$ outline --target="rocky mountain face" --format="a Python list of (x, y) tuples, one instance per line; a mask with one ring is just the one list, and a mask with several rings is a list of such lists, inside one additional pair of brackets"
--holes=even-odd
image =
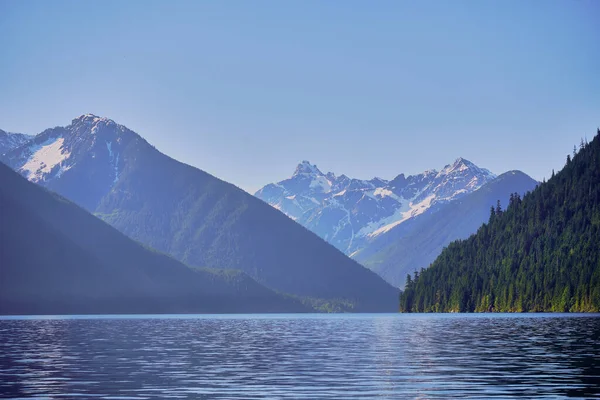
[[(0, 159), (29, 180), (58, 193), (98, 216), (133, 239), (166, 253), (191, 266), (240, 269), (269, 288), (310, 299), (333, 308), (360, 311), (395, 311), (398, 291), (371, 271), (350, 259), (318, 237), (253, 196), (196, 168), (181, 163), (159, 152), (135, 132), (109, 119), (87, 114), (74, 119), (70, 125), (46, 130), (32, 140), (6, 153)], [(307, 164), (302, 164), (293, 178), (299, 189), (315, 195), (304, 200), (320, 204), (342, 200), (340, 185), (351, 191), (364, 184), (359, 181), (322, 175)], [(307, 206), (299, 196), (297, 201), (299, 210)], [(372, 190), (385, 183), (374, 179)]]
[(0, 129), (0, 155), (4, 154), (24, 144), (28, 141), (33, 139), (34, 136), (17, 133), (12, 133), (4, 131)]
[(324, 173), (307, 161), (300, 163), (291, 178), (263, 187), (255, 195), (302, 225), (350, 256), (356, 255), (373, 241), (400, 225), (422, 214), (432, 214), (443, 206), (476, 190), (495, 179), (496, 175), (462, 158), (458, 158), (455, 162), (444, 167), (441, 171), (429, 170), (417, 175), (406, 176), (402, 173), (390, 181), (378, 178), (367, 180), (352, 179), (344, 175), (338, 176), (330, 172)]

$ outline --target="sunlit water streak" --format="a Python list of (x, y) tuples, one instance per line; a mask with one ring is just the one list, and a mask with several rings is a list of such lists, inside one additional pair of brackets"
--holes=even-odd
[(600, 397), (600, 318), (596, 315), (344, 315), (120, 316), (0, 318), (0, 397), (61, 399), (66, 398), (132, 399), (154, 398), (207, 399), (296, 398), (315, 399), (338, 398), (509, 398), (517, 396), (527, 398)]

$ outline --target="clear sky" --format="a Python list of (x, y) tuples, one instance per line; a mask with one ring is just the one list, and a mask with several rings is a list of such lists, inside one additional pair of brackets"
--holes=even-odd
[(583, 135), (592, 138), (600, 124), (600, 0), (394, 1), (52, 1), (0, 0), (0, 129), (33, 134), (53, 126), (68, 125), (73, 118), (87, 112), (108, 117), (131, 128), (168, 155), (198, 167), (250, 191), (291, 175), (297, 163), (306, 158), (323, 170), (360, 178), (380, 177), (390, 179), (402, 172), (410, 174), (441, 167), (462, 156), (497, 173), (519, 168), (539, 180), (562, 167), (567, 154)]

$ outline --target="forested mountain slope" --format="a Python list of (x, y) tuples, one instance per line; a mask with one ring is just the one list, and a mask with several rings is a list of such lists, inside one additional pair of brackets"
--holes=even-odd
[(543, 311), (570, 312), (600, 311), (600, 130), (590, 144), (582, 143), (576, 155), (567, 157), (566, 165), (561, 171), (522, 199), (514, 195), (506, 211), (497, 209), (490, 213), (489, 222), (481, 227), (476, 234), (465, 240), (457, 241), (448, 246), (428, 269), (409, 279), (400, 300), (401, 311), (431, 312), (514, 311)]
[(26, 180), (0, 162), (0, 314), (147, 313), (253, 312), (292, 312), (309, 310), (297, 301), (279, 295), (260, 285), (242, 272), (200, 269), (194, 270), (167, 256), (146, 248), (130, 239), (110, 226), (69, 201)]

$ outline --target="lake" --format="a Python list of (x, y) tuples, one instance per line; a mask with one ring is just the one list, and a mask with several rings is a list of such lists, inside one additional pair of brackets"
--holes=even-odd
[(535, 398), (600, 397), (600, 319), (598, 315), (537, 314), (482, 314), (472, 315), (308, 314), (304, 315), (211, 315), (30, 317), (0, 317), (0, 398), (68, 398), (129, 399), (160, 398), (185, 399), (238, 399), (289, 398), (312, 399), (341, 398), (508, 398), (517, 396)]

